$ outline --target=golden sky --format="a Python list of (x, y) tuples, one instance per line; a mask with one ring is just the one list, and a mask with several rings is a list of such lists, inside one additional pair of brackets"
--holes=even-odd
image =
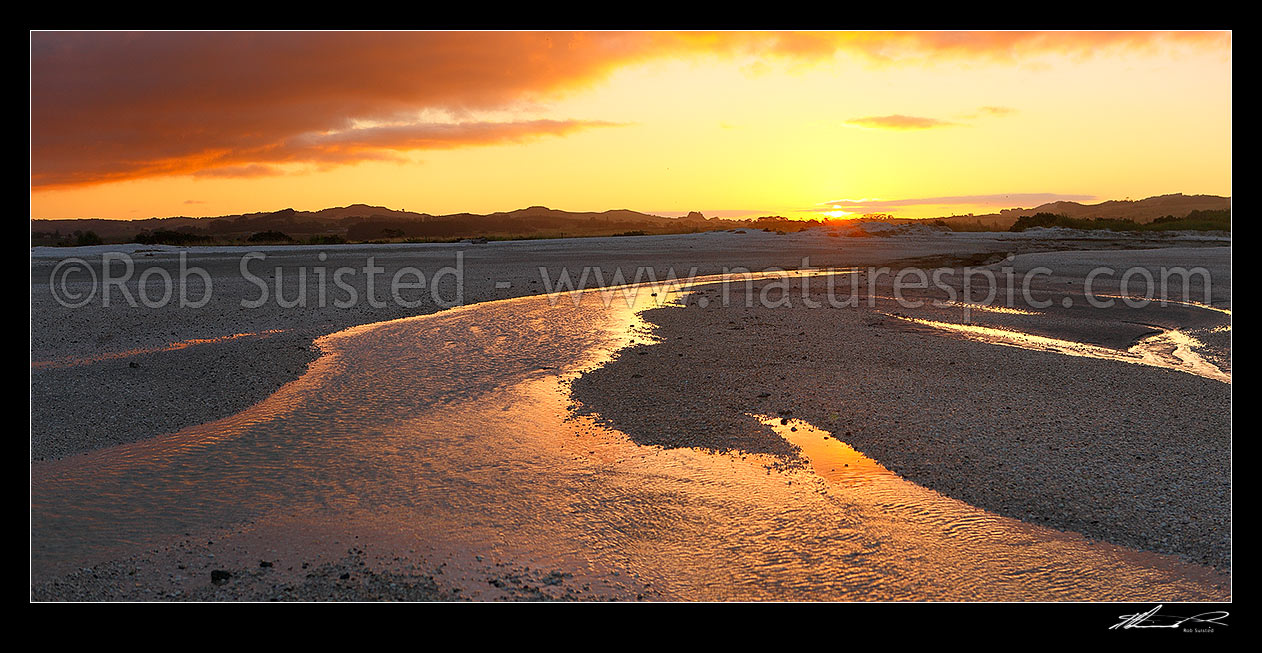
[(537, 204), (579, 212), (623, 208), (668, 215), (698, 210), (708, 215), (809, 217), (874, 212), (916, 217), (988, 212), (1060, 199), (1089, 202), (1173, 193), (1231, 195), (1231, 32), (683, 32), (369, 32), (32, 32), (31, 37), (31, 218), (205, 216), (295, 208), (309, 210), (363, 203), (434, 214), (505, 211)]

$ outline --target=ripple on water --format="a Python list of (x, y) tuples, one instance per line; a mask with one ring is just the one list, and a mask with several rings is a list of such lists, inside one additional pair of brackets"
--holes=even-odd
[(319, 341), (324, 354), (305, 375), (242, 414), (153, 440), (32, 466), (32, 571), (37, 576), (119, 555), (187, 532), (202, 533), (240, 522), (321, 511), (347, 519), (389, 513), (395, 530), (470, 550), (490, 550), (540, 568), (632, 570), (668, 598), (726, 600), (1151, 600), (1223, 598), (1230, 590), (1212, 571), (1000, 518), (910, 484), (805, 423), (793, 423), (812, 463), (821, 472), (771, 470), (765, 457), (637, 446), (623, 435), (569, 412), (566, 379), (605, 361), (639, 334), (638, 311), (667, 299), (642, 297), (629, 305), (557, 302), (539, 296), (495, 302), (338, 332)]

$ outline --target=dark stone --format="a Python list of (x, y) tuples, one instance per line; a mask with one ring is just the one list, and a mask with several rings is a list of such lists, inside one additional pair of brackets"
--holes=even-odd
[(228, 582), (232, 575), (231, 573), (225, 570), (213, 570), (211, 573), (211, 582), (215, 585), (222, 585)]

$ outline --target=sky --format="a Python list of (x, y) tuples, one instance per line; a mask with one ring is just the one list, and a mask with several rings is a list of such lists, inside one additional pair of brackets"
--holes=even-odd
[(981, 213), (1060, 200), (1090, 203), (1168, 193), (1231, 195), (1231, 32), (657, 32), (31, 32), (30, 39), (31, 218), (210, 216), (284, 209), (312, 210), (361, 203), (432, 214), (505, 211), (536, 205), (578, 212), (624, 208), (662, 215), (825, 217), (883, 213), (909, 218)]

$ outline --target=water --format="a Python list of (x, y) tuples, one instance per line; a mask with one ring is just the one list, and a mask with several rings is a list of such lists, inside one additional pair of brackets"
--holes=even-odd
[(938, 321), (890, 314), (885, 315), (980, 342), (1069, 355), (1153, 366), (1179, 371), (1231, 384), (1231, 375), (1207, 360), (1198, 351), (1205, 346), (1193, 336), (1178, 329), (1161, 329), (1160, 333), (1146, 337), (1125, 350), (1027, 333), (1013, 329)]
[(1132, 551), (994, 516), (899, 480), (848, 484), (807, 469), (774, 472), (769, 458), (639, 446), (570, 412), (566, 382), (631, 342), (651, 340), (636, 312), (673, 296), (659, 288), (606, 306), (591, 292), (578, 303), (531, 297), (480, 304), (426, 316), (348, 329), (318, 341), (325, 354), (301, 378), (239, 415), (165, 437), (32, 466), (32, 570), (37, 578), (118, 556), (185, 533), (202, 533), (247, 520), (282, 521), (290, 515), (315, 514), (351, 522), (375, 520), (540, 567), (625, 571), (651, 584), (662, 598), (736, 600), (1183, 600), (1224, 598), (1229, 592), (1221, 575), (1165, 557)]

